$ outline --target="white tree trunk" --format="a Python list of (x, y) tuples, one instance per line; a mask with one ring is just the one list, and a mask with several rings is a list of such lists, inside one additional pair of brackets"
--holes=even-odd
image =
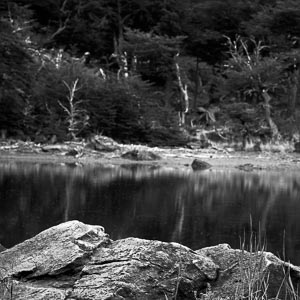
[(180, 73), (180, 68), (178, 63), (176, 62), (175, 61), (176, 71), (179, 86), (184, 102), (185, 106), (183, 110), (180, 112), (181, 118), (180, 122), (182, 126), (183, 125), (185, 124), (185, 115), (188, 113), (189, 109), (189, 100), (188, 89), (187, 84), (183, 85)]

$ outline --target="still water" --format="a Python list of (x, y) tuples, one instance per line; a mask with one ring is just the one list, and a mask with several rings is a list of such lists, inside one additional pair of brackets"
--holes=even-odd
[(195, 249), (227, 242), (233, 247), (240, 248), (240, 241), (245, 233), (247, 242), (250, 229), (250, 218), (252, 222), (252, 230), (266, 234), (267, 249), (282, 257), (284, 248), (286, 259), (290, 259), (294, 264), (300, 265), (300, 174), (288, 172), (268, 172), (218, 171), (210, 170), (202, 172), (194, 172), (188, 169), (178, 170), (145, 166), (80, 166), (7, 162), (0, 162), (0, 243), (7, 247), (11, 246), (35, 235), (41, 231), (64, 221), (76, 219), (89, 224), (103, 225), (113, 240), (130, 236), (167, 241), (176, 241)]

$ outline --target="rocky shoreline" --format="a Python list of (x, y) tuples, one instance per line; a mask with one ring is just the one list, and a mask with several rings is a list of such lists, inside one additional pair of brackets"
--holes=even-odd
[(133, 238), (112, 241), (101, 226), (89, 225), (76, 221), (69, 221), (45, 230), (36, 236), (0, 253), (0, 298), (4, 300), (21, 300), (28, 299), (32, 300), (53, 299), (59, 300), (150, 299), (239, 299), (248, 295), (251, 286), (260, 289), (265, 286), (264, 294), (270, 299), (277, 295), (285, 299), (286, 295), (292, 291), (297, 291), (300, 283), (300, 268), (289, 263), (284, 262), (271, 253), (255, 251), (250, 253), (244, 250), (231, 249), (229, 245), (222, 244), (194, 251), (180, 244)]
[(119, 144), (108, 138), (104, 137), (92, 144), (84, 142), (68, 142), (60, 144), (44, 145), (18, 141), (0, 143), (0, 160), (7, 160), (33, 162), (71, 163), (84, 164), (120, 165), (135, 164), (141, 164), (154, 165), (159, 167), (186, 168), (190, 168), (195, 159), (201, 160), (210, 164), (215, 169), (230, 169), (237, 168), (245, 171), (262, 170), (288, 170), (295, 171), (300, 170), (300, 154), (293, 152), (257, 152), (235, 151), (232, 149), (221, 146), (216, 146), (205, 149), (171, 148), (167, 148), (149, 147), (141, 145), (131, 145)]

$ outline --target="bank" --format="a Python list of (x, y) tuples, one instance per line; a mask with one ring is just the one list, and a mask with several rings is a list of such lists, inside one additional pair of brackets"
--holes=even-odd
[[(196, 159), (202, 160), (210, 164), (214, 169), (229, 169), (238, 168), (248, 170), (300, 170), (300, 153), (296, 153), (295, 151), (278, 148), (267, 151), (237, 151), (223, 145), (215, 145), (211, 147), (203, 149), (199, 148), (184, 148), (150, 147), (143, 145), (123, 144), (119, 144), (108, 138), (103, 137), (98, 139), (97, 143), (92, 144), (85, 142), (68, 142), (50, 145), (44, 144), (36, 144), (32, 142), (14, 141), (4, 141), (0, 142), (0, 160), (10, 160), (15, 161), (65, 163), (114, 165), (133, 164), (150, 164), (160, 167), (185, 168), (190, 168), (193, 161)], [(250, 168), (243, 168), (244, 164), (250, 166)]]

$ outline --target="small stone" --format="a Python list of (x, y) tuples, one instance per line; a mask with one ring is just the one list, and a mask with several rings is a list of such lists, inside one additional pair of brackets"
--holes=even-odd
[(207, 169), (211, 168), (212, 166), (208, 163), (198, 159), (195, 159), (192, 163), (191, 165), (194, 171), (206, 170)]
[(244, 171), (249, 172), (253, 171), (255, 168), (253, 164), (249, 163), (241, 165), (236, 166), (238, 167), (237, 168)]

